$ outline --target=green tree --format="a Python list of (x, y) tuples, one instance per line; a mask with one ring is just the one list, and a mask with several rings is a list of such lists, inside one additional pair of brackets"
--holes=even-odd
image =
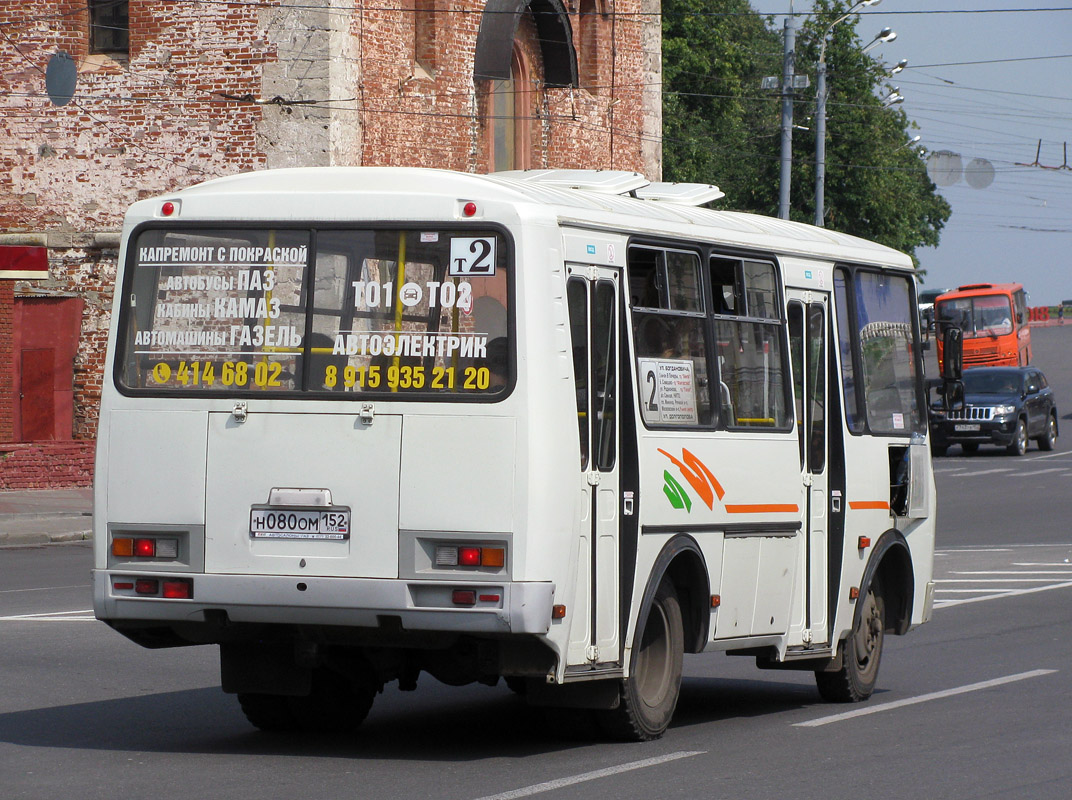
[(777, 204), (778, 105), (758, 90), (763, 75), (780, 73), (782, 41), (751, 8), (747, 0), (663, 0), (663, 72), (664, 88), (663, 131), (664, 178), (675, 181), (716, 183), (726, 194), (719, 207), (775, 213)]
[[(810, 130), (795, 130), (791, 194), (791, 218), (810, 223), (814, 217), (815, 147), (814, 126), (807, 121), (814, 112), (815, 67), (823, 34), (830, 31), (826, 52), (828, 81), (825, 213), (825, 227), (877, 241), (913, 255), (917, 247), (934, 246), (951, 209), (929, 178), (919, 152), (908, 146), (912, 124), (900, 107), (885, 108), (882, 99), (888, 92), (887, 68), (862, 50), (863, 45), (856, 33), (857, 16), (830, 28), (831, 23), (849, 9), (845, 0), (815, 0), (814, 12), (797, 33), (796, 73), (809, 75), (813, 89), (798, 91), (794, 120)], [(780, 98), (760, 91), (760, 79), (766, 75), (781, 75), (782, 35), (754, 11), (746, 0), (664, 0), (664, 175), (667, 180), (713, 182), (728, 194), (719, 206), (773, 215), (777, 211), (780, 147)]]

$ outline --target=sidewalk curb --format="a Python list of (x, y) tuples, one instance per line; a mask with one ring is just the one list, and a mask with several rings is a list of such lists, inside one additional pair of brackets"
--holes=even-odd
[(0, 548), (34, 546), (80, 542), (93, 540), (93, 534), (91, 530), (76, 532), (46, 533), (0, 533)]

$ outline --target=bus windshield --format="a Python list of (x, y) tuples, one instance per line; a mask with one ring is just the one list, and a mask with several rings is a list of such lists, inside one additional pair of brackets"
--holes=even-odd
[(501, 233), (487, 230), (430, 228), (317, 230), (287, 228), (142, 230), (131, 247), (128, 285), (122, 296), (117, 372), (118, 387), (131, 393), (246, 394), (365, 396), (376, 394), (492, 396), (503, 393), (508, 377), (508, 243)]
[(962, 329), (963, 335), (968, 338), (975, 337), (1007, 335), (1013, 332), (1011, 299), (1005, 294), (955, 298), (943, 301), (938, 304), (937, 319), (955, 321)]

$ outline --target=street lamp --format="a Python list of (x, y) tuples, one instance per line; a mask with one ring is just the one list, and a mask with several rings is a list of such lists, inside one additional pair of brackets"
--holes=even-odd
[[(816, 157), (815, 214), (815, 226), (823, 227), (825, 184), (825, 147), (826, 125), (826, 70), (825, 53), (827, 42), (835, 26), (848, 18), (862, 8), (879, 4), (882, 0), (859, 0), (847, 12), (829, 25), (822, 37), (817, 68)], [(884, 34), (891, 37), (884, 41), (890, 41), (897, 36), (887, 28), (868, 47), (875, 46)]]
[(897, 151), (909, 147), (911, 147), (921, 141), (922, 135), (914, 135), (907, 143), (901, 145), (894, 150)]
[(904, 97), (899, 92), (899, 87), (894, 87), (890, 94), (883, 99), (882, 104), (884, 108), (888, 108), (892, 106), (904, 102)]
[[(884, 43), (892, 42), (897, 38), (897, 34), (891, 28), (887, 27), (881, 30), (868, 45), (861, 49), (861, 53), (866, 53), (878, 45)], [(907, 65), (907, 60), (904, 61)]]

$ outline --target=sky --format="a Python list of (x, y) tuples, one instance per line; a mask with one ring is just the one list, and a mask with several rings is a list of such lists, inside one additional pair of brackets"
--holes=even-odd
[[(976, 282), (1020, 282), (1030, 294), (1030, 305), (1053, 305), (1072, 298), (1072, 153), (1065, 157), (1066, 141), (1072, 151), (1072, 0), (885, 0), (862, 11), (856, 30), (864, 45), (887, 26), (897, 32), (897, 38), (870, 51), (872, 56), (892, 67), (905, 58), (909, 66), (888, 80), (905, 98), (901, 106), (915, 126), (924, 159), (937, 151), (959, 154), (961, 166), (977, 165), (970, 176), (975, 185), (985, 184), (988, 173), (984, 161), (993, 165), (993, 181), (984, 188), (975, 188), (962, 177), (939, 190), (953, 208), (936, 248), (917, 248), (925, 288), (949, 288)], [(753, 0), (753, 6), (765, 14), (783, 15), (790, 10), (790, 0)], [(791, 9), (797, 13), (811, 11), (811, 0), (795, 0)], [(948, 171), (938, 176), (948, 184), (955, 174)], [(780, 30), (784, 17), (775, 20)]]

